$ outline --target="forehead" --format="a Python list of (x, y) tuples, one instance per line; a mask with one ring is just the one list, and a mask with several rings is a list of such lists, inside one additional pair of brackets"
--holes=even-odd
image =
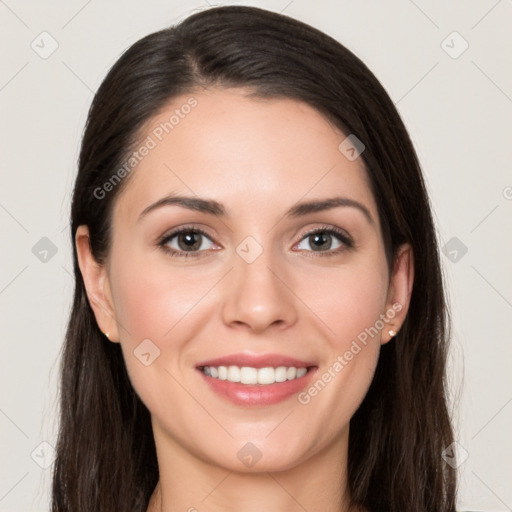
[(131, 172), (130, 180), (118, 199), (116, 206), (118, 213), (133, 220), (145, 206), (170, 193), (181, 193), (214, 199), (226, 205), (227, 213), (235, 215), (244, 210), (260, 211), (275, 208), (276, 214), (302, 199), (342, 195), (364, 202), (376, 218), (376, 210), (362, 158), (350, 161), (339, 148), (346, 136), (315, 109), (305, 103), (291, 99), (264, 99), (247, 97), (248, 91), (240, 89), (217, 89), (182, 95), (175, 98), (144, 126), (137, 149), (139, 161)]

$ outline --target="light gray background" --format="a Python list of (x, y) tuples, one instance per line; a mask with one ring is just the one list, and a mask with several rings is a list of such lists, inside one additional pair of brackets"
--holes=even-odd
[[(460, 510), (512, 511), (512, 387), (511, 364), (512, 292), (511, 280), (512, 186), (510, 147), (512, 137), (511, 0), (436, 2), (401, 0), (387, 2), (316, 0), (270, 0), (240, 3), (262, 7), (298, 18), (332, 35), (359, 56), (377, 76), (394, 101), (410, 133), (422, 163), (431, 194), (441, 245), (448, 244), (447, 255), (442, 256), (453, 312), (453, 345), (450, 360), (450, 387), (462, 464), (458, 468), (460, 476)], [(0, 207), (1, 244), (0, 295), (1, 378), (0, 419), (2, 461), (0, 465), (0, 511), (47, 511), (52, 455), (56, 429), (57, 363), (65, 329), (73, 286), (68, 225), (70, 194), (75, 174), (81, 133), (94, 91), (123, 50), (144, 35), (167, 26), (208, 5), (201, 1), (66, 1), (28, 2), (0, 0), (1, 38), (0, 100), (1, 104), (1, 174)], [(37, 243), (46, 236), (58, 252), (45, 254)], [(51, 37), (59, 44), (55, 52), (44, 59), (40, 54), (51, 49)]]

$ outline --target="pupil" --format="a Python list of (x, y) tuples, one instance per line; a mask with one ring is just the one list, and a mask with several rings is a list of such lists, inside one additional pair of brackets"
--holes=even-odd
[(331, 236), (327, 234), (322, 233), (318, 233), (311, 236), (313, 240), (313, 244), (312, 246), (314, 250), (317, 249), (329, 249), (331, 244)]
[(199, 249), (201, 243), (200, 239), (200, 235), (196, 233), (186, 233), (180, 235), (178, 239), (178, 243), (181, 249), (186, 250), (195, 249)]

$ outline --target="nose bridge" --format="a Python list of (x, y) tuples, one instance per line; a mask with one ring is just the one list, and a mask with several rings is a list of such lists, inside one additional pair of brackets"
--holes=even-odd
[(254, 330), (260, 331), (273, 324), (290, 325), (296, 321), (296, 310), (293, 296), (282, 282), (286, 280), (284, 267), (279, 255), (272, 247), (263, 245), (253, 237), (247, 236), (237, 247), (234, 256), (234, 267), (230, 277), (224, 302), (223, 311), (225, 324), (236, 325), (244, 324)]

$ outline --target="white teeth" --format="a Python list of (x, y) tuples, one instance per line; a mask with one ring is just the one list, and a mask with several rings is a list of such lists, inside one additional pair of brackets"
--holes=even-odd
[(282, 366), (279, 367), (275, 369), (275, 378), (276, 382), (283, 382), (287, 380), (287, 368)]
[(307, 369), (305, 368), (298, 368), (297, 371), (296, 378), (299, 378), (303, 376), (307, 373)]
[(267, 368), (261, 368), (257, 370), (257, 379), (259, 384), (273, 384), (275, 381), (275, 373), (274, 368), (270, 367), (265, 367)]
[(221, 366), (219, 367), (218, 368), (218, 378), (221, 380), (227, 380), (227, 373), (228, 375), (227, 369), (225, 366)]
[(255, 368), (251, 367), (240, 367), (232, 365), (228, 367), (224, 366), (214, 367), (216, 366), (206, 366), (202, 369), (205, 375), (222, 380), (250, 385), (266, 385), (283, 382), (300, 378), (304, 376), (309, 370), (303, 367), (299, 368), (282, 366), (274, 368), (274, 367)]
[(240, 376), (241, 374), (240, 382), (244, 384), (257, 384), (258, 382), (258, 371), (256, 368), (248, 367), (242, 367), (240, 370)]
[(241, 371), (239, 367), (235, 366), (229, 366), (227, 372), (227, 380), (228, 380), (235, 383), (240, 382), (241, 378)]
[(291, 380), (295, 378), (297, 373), (297, 369), (294, 367), (289, 367), (287, 370), (287, 380)]

